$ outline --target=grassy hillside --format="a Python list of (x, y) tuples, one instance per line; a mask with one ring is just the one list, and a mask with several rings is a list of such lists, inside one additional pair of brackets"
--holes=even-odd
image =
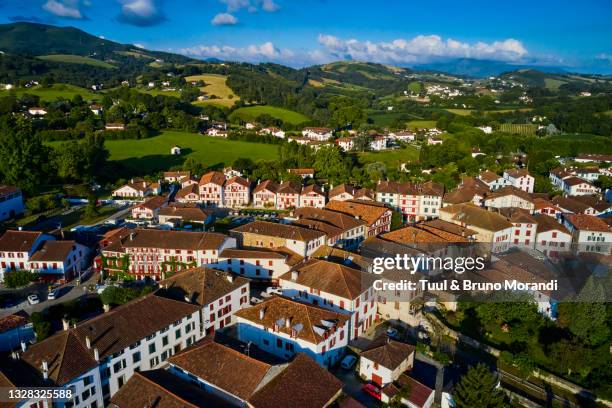
[(293, 111), (286, 109), (267, 105), (265, 106), (255, 106), (239, 108), (230, 114), (230, 120), (234, 121), (236, 120), (251, 121), (255, 121), (258, 116), (263, 114), (267, 114), (284, 122), (292, 124), (300, 124), (310, 120), (308, 117), (298, 112)]
[(206, 85), (200, 88), (202, 92), (210, 96), (216, 96), (217, 98), (204, 101), (199, 101), (195, 103), (199, 105), (210, 104), (216, 104), (229, 107), (233, 106), (236, 101), (240, 99), (226, 84), (227, 76), (216, 74), (203, 74), (201, 75), (197, 75), (185, 77), (186, 82), (197, 81), (203, 81)]
[(87, 89), (67, 84), (54, 84), (48, 88), (45, 88), (41, 86), (36, 86), (29, 88), (17, 88), (9, 91), (5, 90), (0, 90), (0, 96), (5, 96), (12, 92), (19, 96), (25, 93), (36, 95), (40, 97), (44, 101), (54, 101), (58, 98), (72, 99), (76, 94), (80, 95), (83, 99), (88, 101), (101, 99), (101, 95), (91, 92)]
[(77, 55), (63, 54), (54, 54), (52, 55), (46, 55), (38, 56), (38, 58), (49, 61), (71, 63), (78, 64), (82, 64), (100, 67), (110, 69), (116, 69), (116, 66), (113, 65), (106, 62), (91, 58)]
[[(106, 147), (109, 151), (111, 161), (117, 161), (139, 174), (149, 174), (156, 171), (168, 169), (173, 166), (182, 164), (188, 157), (192, 157), (207, 166), (211, 166), (220, 164), (229, 165), (238, 157), (248, 157), (255, 161), (263, 159), (270, 160), (277, 159), (278, 149), (275, 145), (234, 141), (204, 136), (197, 134), (178, 131), (164, 131), (161, 135), (150, 138), (137, 140), (110, 140), (105, 143)], [(182, 153), (179, 157), (170, 155), (170, 148), (178, 144), (182, 149)], [(55, 142), (50, 145), (56, 145), (62, 142)]]
[(417, 161), (419, 157), (419, 151), (415, 148), (410, 145), (403, 149), (389, 150), (377, 152), (369, 152), (357, 153), (358, 162), (363, 166), (375, 162), (381, 162), (390, 168), (398, 168), (400, 164), (413, 161)]

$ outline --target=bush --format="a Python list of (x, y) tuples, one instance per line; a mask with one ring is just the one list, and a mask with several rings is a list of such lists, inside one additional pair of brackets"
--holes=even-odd
[(47, 194), (33, 197), (26, 200), (26, 206), (28, 214), (36, 214), (58, 208), (62, 205), (53, 194)]
[(38, 274), (34, 273), (24, 270), (16, 270), (18, 271), (8, 272), (4, 274), (4, 283), (6, 287), (11, 288), (19, 288), (27, 285), (38, 278)]

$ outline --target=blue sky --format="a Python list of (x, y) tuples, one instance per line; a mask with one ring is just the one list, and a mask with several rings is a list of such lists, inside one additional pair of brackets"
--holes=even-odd
[(545, 0), (517, 0), (501, 2), (479, 0), (449, 1), (380, 0), (376, 1), (344, 0), (0, 0), (0, 15), (3, 22), (32, 21), (64, 26), (72, 25), (99, 36), (120, 42), (137, 44), (147, 48), (178, 52), (201, 58), (214, 57), (227, 60), (270, 61), (299, 66), (345, 59), (363, 60), (401, 65), (408, 65), (459, 57), (571, 67), (580, 70), (612, 71), (612, 0), (555, 1)]

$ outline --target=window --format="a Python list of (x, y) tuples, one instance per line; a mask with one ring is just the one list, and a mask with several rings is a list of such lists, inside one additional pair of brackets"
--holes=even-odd
[(149, 343), (149, 352), (150, 354), (155, 353), (156, 349), (155, 343), (151, 343), (150, 345)]
[(83, 378), (83, 382), (84, 386), (87, 386), (91, 384), (93, 380), (92, 377), (93, 376), (88, 376)]
[(162, 339), (162, 344), (163, 346), (167, 346), (168, 344), (168, 336), (164, 336)]
[(277, 347), (282, 348), (282, 343), (283, 345), (282, 339), (278, 338), (277, 341)]
[(126, 364), (125, 359), (122, 359), (114, 364), (113, 367), (113, 372), (116, 373), (120, 371), (126, 367)]
[(181, 330), (180, 328), (176, 330), (175, 331), (175, 339), (177, 339), (181, 337)]

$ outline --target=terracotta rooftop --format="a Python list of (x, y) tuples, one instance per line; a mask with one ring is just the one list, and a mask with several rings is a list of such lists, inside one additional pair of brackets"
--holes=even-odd
[(503, 177), (501, 176), (500, 176), (493, 172), (489, 170), (485, 170), (479, 174), (479, 178), (486, 183), (492, 183), (497, 180)]
[(231, 230), (232, 232), (241, 233), (247, 233), (270, 236), (286, 239), (304, 241), (310, 241), (321, 237), (325, 235), (323, 232), (306, 228), (291, 225), (262, 221), (256, 221), (240, 226)]
[(225, 186), (228, 186), (235, 183), (240, 185), (244, 187), (250, 187), (250, 182), (246, 179), (242, 177), (238, 176), (235, 176), (225, 182)]
[(307, 219), (321, 221), (339, 228), (344, 231), (347, 231), (351, 229), (357, 228), (366, 224), (366, 222), (349, 215), (339, 212), (331, 211), (326, 209), (322, 209), (310, 207), (306, 207), (302, 208), (299, 208), (294, 211), (294, 214), (301, 219)]
[(31, 257), (31, 261), (51, 261), (64, 262), (68, 257), (70, 253), (76, 245), (75, 241), (69, 241), (47, 240), (41, 246)]
[[(308, 304), (298, 302), (284, 297), (272, 296), (261, 303), (246, 309), (239, 310), (235, 313), (236, 317), (242, 318), (270, 330), (276, 329), (281, 332), (311, 343), (317, 344), (325, 339), (324, 335), (327, 331), (342, 328), (348, 320), (349, 316), (324, 309)], [(290, 328), (286, 327), (288, 319)]]
[(526, 176), (530, 176), (530, 174), (528, 170), (526, 169), (508, 169), (510, 170), (506, 170), (506, 172), (509, 176), (514, 178), (518, 178)]
[(195, 194), (199, 196), (199, 185), (197, 184), (191, 184), (182, 188), (176, 193), (175, 198), (178, 199), (183, 198), (190, 194)]
[(287, 181), (280, 184), (277, 191), (277, 194), (297, 194), (299, 195), (301, 193), (302, 187), (300, 183), (289, 181)]
[(611, 228), (608, 223), (600, 218), (594, 216), (581, 214), (566, 214), (565, 217), (566, 221), (572, 224), (576, 229), (581, 230), (603, 232), (611, 232)]
[(213, 269), (198, 267), (199, 268), (188, 269), (177, 273), (171, 277), (159, 282), (160, 288), (157, 292), (158, 295), (171, 298), (182, 301), (188, 298), (190, 302), (203, 306), (207, 305), (229, 294), (240, 287), (248, 284), (248, 280), (241, 277), (235, 277), (232, 274)]
[(354, 217), (358, 217), (363, 220), (369, 225), (373, 224), (390, 211), (390, 210), (383, 205), (373, 202), (362, 200), (351, 200), (343, 201), (333, 200), (327, 203), (326, 208), (330, 210), (340, 212)]
[(591, 206), (581, 201), (575, 199), (575, 197), (569, 197), (557, 196), (552, 199), (552, 203), (556, 206), (563, 210), (565, 210), (577, 214), (583, 213), (588, 210)]
[(213, 171), (207, 173), (203, 175), (202, 176), (199, 182), (200, 185), (208, 184), (210, 183), (215, 184), (219, 186), (223, 186), (226, 180), (226, 178), (224, 174), (219, 172)]
[(108, 244), (103, 248), (110, 251), (121, 252), (126, 248), (150, 248), (171, 249), (194, 250), (218, 250), (228, 236), (219, 233), (176, 231), (172, 231), (149, 229), (136, 229), (132, 230), (124, 229), (124, 231), (108, 238)]
[(177, 218), (186, 221), (205, 222), (212, 213), (211, 209), (204, 209), (200, 207), (196, 206), (191, 207), (189, 206), (172, 205), (165, 207), (161, 208), (159, 214), (161, 216), (168, 216)]
[[(312, 288), (344, 298), (354, 300), (370, 287), (367, 284), (370, 280), (371, 275), (355, 269), (336, 263), (318, 259), (312, 259), (298, 265), (290, 271), (280, 276), (279, 279), (296, 283), (307, 287)], [(293, 280), (292, 278), (297, 271), (297, 279)]]
[(298, 353), (292, 361), (278, 374), (252, 396), (249, 401), (254, 408), (271, 408), (284, 407), (317, 408), (327, 407), (342, 393), (343, 383), (327, 370), (322, 367), (304, 353)]
[(273, 193), (275, 193), (278, 191), (279, 187), (278, 183), (275, 182), (271, 180), (266, 180), (262, 182), (257, 184), (253, 191), (254, 194), (260, 191), (267, 190)]
[(42, 232), (34, 231), (25, 231), (7, 230), (0, 238), (0, 251), (13, 252), (30, 252), (35, 249), (34, 244), (38, 238), (42, 235)]
[(463, 236), (440, 230), (436, 231), (432, 229), (420, 228), (418, 224), (411, 226), (407, 226), (381, 235), (381, 238), (390, 241), (396, 242), (401, 244), (422, 243), (448, 243), (469, 242), (468, 238)]
[[(397, 383), (401, 388), (405, 387), (410, 389), (410, 394), (407, 398), (414, 406), (419, 408), (423, 407), (434, 391), (416, 380), (405, 373), (398, 378)], [(393, 398), (400, 390), (394, 383), (390, 383), (382, 389), (382, 392), (389, 397), (389, 399)]]
[(393, 371), (402, 364), (405, 360), (410, 358), (415, 352), (415, 347), (412, 345), (397, 341), (389, 338), (383, 334), (377, 338), (360, 353), (360, 356), (379, 364), (384, 367)]
[(571, 234), (564, 225), (560, 223), (552, 217), (545, 215), (540, 215), (535, 218), (537, 225), (537, 233), (541, 233), (549, 231), (556, 230), (567, 234)]
[(439, 212), (445, 212), (452, 215), (452, 219), (460, 222), (468, 227), (476, 227), (491, 231), (498, 231), (512, 227), (512, 224), (501, 215), (470, 204), (458, 204), (441, 208)]
[(152, 210), (156, 210), (163, 206), (166, 202), (167, 201), (167, 197), (160, 196), (156, 196), (146, 200), (146, 201), (138, 205), (137, 207), (141, 207), (146, 208)]
[(330, 199), (341, 194), (346, 193), (354, 197), (355, 192), (356, 188), (351, 185), (347, 184), (340, 184), (329, 191), (328, 195)]

